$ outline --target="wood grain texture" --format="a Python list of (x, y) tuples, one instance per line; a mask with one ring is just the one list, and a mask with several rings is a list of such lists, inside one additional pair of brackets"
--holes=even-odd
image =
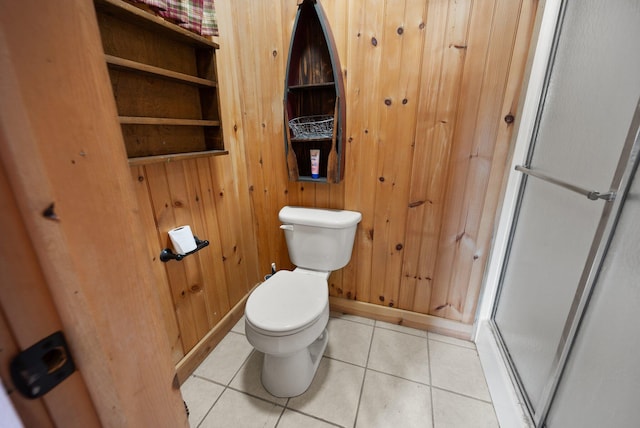
[[(279, 267), (291, 267), (276, 213), (284, 204), (351, 209), (363, 212), (351, 263), (330, 277), (330, 294), (335, 296), (471, 322), (478, 296), (485, 254), (488, 248), (504, 163), (504, 148), (509, 146), (510, 134), (502, 130), (503, 105), (516, 106), (537, 1), (403, 1), (363, 0), (352, 2), (325, 0), (321, 2), (331, 25), (345, 78), (347, 114), (345, 134), (345, 178), (341, 184), (289, 183), (286, 179), (286, 162), (282, 145), (282, 126), (271, 126), (276, 100), (281, 99), (286, 58), (277, 47), (287, 48), (297, 4), (290, 2), (222, 2), (220, 44), (228, 40), (241, 50), (234, 56), (225, 57), (238, 75), (237, 79), (244, 145), (260, 269), (266, 271), (271, 261), (277, 261)], [(456, 246), (469, 240), (475, 242), (462, 252)], [(251, 23), (251, 32), (233, 23)], [(268, 32), (272, 37), (257, 37)], [(467, 233), (457, 240), (463, 229)]]
[[(346, 88), (345, 177), (339, 185), (289, 181), (284, 147), (283, 96), (287, 52), (297, 3), (289, 1), (219, 0), (216, 5), (220, 31), (217, 65), (203, 64), (199, 50), (193, 62), (169, 43), (167, 56), (157, 54), (153, 31), (136, 40), (106, 40), (109, 53), (150, 65), (142, 77), (127, 76), (121, 65), (111, 72), (120, 88), (118, 98), (134, 95), (129, 113), (223, 121), (224, 140), (218, 134), (187, 135), (189, 126), (178, 126), (173, 135), (162, 131), (162, 125), (125, 125), (125, 136), (132, 144), (126, 127), (157, 126), (143, 146), (166, 137), (167, 146), (190, 144), (201, 150), (224, 147), (226, 155), (195, 158), (165, 157), (163, 163), (131, 165), (128, 170), (110, 86), (95, 95), (95, 82), (109, 82), (90, 1), (74, 1), (82, 11), (70, 17), (58, 8), (32, 14), (42, 17), (40, 29), (9, 40), (21, 49), (10, 51), (23, 64), (14, 71), (34, 78), (34, 87), (13, 86), (16, 96), (45, 119), (32, 125), (26, 117), (16, 121), (42, 138), (55, 131), (67, 136), (65, 151), (43, 145), (21, 170), (10, 164), (15, 177), (41, 177), (51, 170), (61, 211), (70, 221), (61, 232), (36, 222), (34, 207), (51, 200), (54, 193), (48, 185), (25, 188), (19, 193), (30, 197), (22, 208), (30, 232), (65, 245), (70, 255), (46, 261), (42, 272), (58, 286), (54, 299), (71, 298), (72, 304), (60, 315), (63, 325), (86, 319), (73, 333), (71, 342), (89, 356), (83, 363), (91, 367), (105, 354), (114, 355), (124, 370), (99, 365), (89, 376), (100, 388), (87, 387), (99, 401), (98, 412), (106, 424), (121, 425), (123, 413), (142, 424), (144, 416), (162, 417), (149, 410), (153, 400), (161, 400), (167, 413), (177, 410), (175, 392), (167, 392), (166, 379), (157, 380), (157, 391), (136, 392), (130, 388), (148, 369), (120, 358), (135, 340), (125, 333), (113, 345), (92, 333), (107, 324), (125, 331), (121, 313), (134, 313), (133, 324), (166, 331), (171, 362), (181, 368), (182, 380), (232, 323), (249, 291), (276, 262), (278, 268), (292, 268), (277, 213), (284, 204), (357, 210), (363, 213), (350, 265), (330, 276), (332, 303), (342, 310), (456, 335), (467, 335), (473, 320), (488, 251), (512, 129), (501, 120), (508, 113), (515, 113), (538, 2), (534, 0), (395, 0), (321, 0), (336, 43)], [(126, 232), (142, 222), (141, 240), (109, 262), (129, 268), (107, 267), (81, 231), (101, 224), (101, 243), (106, 249), (121, 232), (100, 223), (112, 213), (124, 215)], [(177, 87), (178, 74), (156, 77), (167, 93), (197, 101), (218, 94), (221, 102), (199, 112), (158, 99), (146, 105), (135, 96), (150, 89), (154, 66), (219, 83), (199, 90), (200, 79)], [(181, 262), (160, 263), (157, 258), (161, 248), (170, 247), (167, 230), (188, 223), (201, 239), (209, 239), (211, 246)], [(62, 55), (95, 54), (84, 68), (67, 70), (76, 77), (73, 86), (45, 60), (60, 48)], [(78, 104), (59, 122), (41, 103), (44, 92), (57, 100), (73, 97)], [(25, 12), (7, 4), (2, 26), (22, 35), (15, 23)], [(110, 311), (93, 313), (108, 292), (127, 296)], [(85, 285), (86, 279), (114, 278), (115, 285), (96, 289)], [(128, 298), (159, 301), (162, 317), (144, 305), (132, 303)], [(95, 160), (109, 163), (110, 173), (96, 173)], [(84, 37), (74, 38), (69, 21), (77, 22)], [(55, 40), (42, 40), (43, 30), (56, 34)], [(42, 70), (51, 71), (53, 80), (42, 81)], [(166, 342), (155, 333), (149, 339), (158, 344)], [(148, 349), (139, 349), (140, 355), (155, 358)], [(24, 41), (33, 42), (33, 49), (24, 50)], [(76, 284), (81, 297), (69, 294)], [(108, 22), (112, 28), (129, 24)]]
[(424, 118), (417, 123), (415, 155), (413, 159), (409, 216), (406, 230), (409, 248), (405, 252), (405, 259), (401, 290), (403, 298), (402, 307), (427, 314), (434, 285), (434, 268), (438, 255), (437, 251), (445, 192), (445, 185), (449, 168), (449, 160), (456, 118), (458, 113), (462, 71), (466, 57), (468, 38), (468, 22), (472, 4), (468, 1), (444, 3), (440, 2), (430, 5), (427, 24), (429, 33), (423, 55), (423, 88), (420, 95), (419, 117)]
[(512, 141), (514, 125), (505, 119), (508, 115), (516, 116), (521, 102), (521, 89), (523, 82), (531, 44), (531, 36), (534, 31), (537, 3), (524, 1), (521, 6), (517, 30), (514, 41), (513, 50), (501, 109), (500, 120), (495, 143), (491, 168), (486, 187), (483, 210), (479, 222), (477, 236), (477, 253), (478, 259), (473, 261), (468, 282), (468, 288), (463, 306), (464, 310), (461, 321), (465, 323), (472, 323), (475, 317), (475, 311), (477, 304), (477, 297), (481, 289), (494, 227), (497, 221), (500, 200), (508, 173), (503, 166), (508, 164), (508, 157), (512, 147), (508, 144)]
[(198, 37), (185, 37), (183, 28), (164, 22), (161, 18), (140, 10), (128, 3), (116, 1), (104, 2), (97, 1), (96, 8), (102, 42), (114, 96), (123, 130), (128, 157), (136, 158), (179, 153), (201, 152), (215, 149), (223, 150), (214, 44)]
[(331, 296), (329, 300), (331, 311), (360, 316), (367, 318), (437, 333), (466, 340), (470, 340), (473, 329), (471, 325), (434, 316), (411, 311), (347, 299)]
[[(98, 426), (99, 422), (97, 414), (81, 373), (77, 370), (57, 388), (52, 390), (41, 398), (33, 400), (23, 397), (15, 387), (9, 373), (10, 362), (16, 355), (52, 333), (63, 330), (63, 325), (58, 315), (41, 268), (27, 231), (3, 167), (0, 171), (0, 198), (2, 205), (0, 212), (0, 231), (3, 237), (0, 244), (0, 285), (0, 377), (18, 414), (26, 427), (68, 426), (73, 427)], [(66, 401), (74, 400), (74, 411), (67, 411)], [(0, 142), (7, 143), (0, 136)]]
[(163, 265), (158, 262), (159, 258), (158, 245), (160, 238), (159, 232), (154, 221), (154, 214), (151, 196), (148, 185), (149, 181), (144, 167), (132, 167), (131, 172), (141, 217), (145, 234), (146, 254), (151, 262), (153, 272), (155, 280), (155, 287), (160, 301), (165, 328), (169, 340), (173, 362), (176, 363), (184, 356), (184, 350), (182, 344), (177, 315), (174, 309), (173, 300), (170, 292), (169, 279), (166, 271)]
[(166, 231), (182, 222), (197, 227), (198, 236), (213, 243), (189, 263), (165, 265), (163, 288), (165, 311), (173, 304), (174, 313), (165, 317), (174, 345), (174, 360), (179, 355), (203, 355), (199, 345), (275, 262), (280, 270), (292, 268), (277, 213), (285, 204), (358, 210), (364, 214), (356, 235), (352, 261), (342, 270), (330, 274), (330, 296), (384, 307), (386, 317), (398, 307), (406, 313), (430, 314), (418, 322), (433, 329), (435, 318), (456, 320), (445, 328), (452, 333), (473, 321), (493, 224), (512, 129), (501, 120), (507, 112), (515, 113), (538, 1), (531, 0), (440, 0), (428, 2), (413, 0), (361, 0), (355, 1), (321, 0), (338, 50), (346, 88), (345, 178), (338, 185), (289, 181), (284, 147), (283, 96), (287, 55), (297, 4), (285, 1), (220, 0), (216, 4), (220, 30), (217, 71), (225, 145), (229, 155), (144, 166), (145, 185), (139, 185), (138, 198), (148, 204), (146, 225), (155, 224), (155, 230), (147, 235), (147, 248), (168, 246)]
[[(90, 396), (100, 421), (78, 421), (61, 422), (58, 426), (188, 426), (179, 390), (173, 384), (175, 373), (153, 283), (153, 274), (145, 254), (142, 228), (106, 67), (92, 0), (75, 0), (66, 3), (64, 8), (35, 1), (0, 3), (0, 64), (3, 94), (0, 98), (1, 126), (0, 159), (45, 282), (88, 393), (67, 395), (56, 407), (70, 416), (69, 405)], [(43, 210), (54, 201), (57, 221), (43, 216)], [(20, 279), (15, 273), (4, 279), (11, 283)], [(32, 319), (40, 320), (40, 314), (35, 314)]]
[[(504, 168), (504, 156), (493, 159), (500, 123), (504, 124), (500, 115), (509, 78), (509, 69), (512, 59), (503, 52), (513, 52), (522, 3), (505, 0), (497, 0), (491, 10), (479, 10), (471, 15), (470, 38), (474, 36), (478, 44), (468, 46), (468, 60), (465, 65), (464, 74), (476, 75), (482, 70), (479, 78), (472, 80), (463, 89), (461, 95), (463, 109), (456, 125), (458, 131), (455, 135), (442, 226), (442, 234), (438, 244), (438, 258), (434, 279), (440, 285), (431, 296), (430, 313), (461, 321), (466, 311), (470, 323), (470, 308), (465, 306), (470, 285), (470, 277), (473, 264), (487, 260), (482, 256), (488, 249), (489, 241), (478, 242), (478, 232), (486, 201), (492, 166), (497, 162)], [(476, 286), (473, 291), (476, 296), (480, 289)], [(490, 209), (495, 214), (495, 202)], [(500, 188), (496, 182), (493, 188)], [(525, 28), (530, 26), (524, 21)]]
[[(165, 316), (167, 322), (172, 323), (172, 314), (177, 322), (181, 345), (178, 354), (185, 355), (211, 330), (233, 306), (245, 296), (249, 286), (258, 280), (256, 266), (248, 264), (255, 262), (252, 228), (244, 229), (238, 201), (232, 173), (228, 168), (229, 158), (217, 156), (209, 159), (205, 158), (144, 166), (150, 209), (146, 216), (153, 215), (148, 228), (153, 224), (154, 232), (148, 236), (149, 248), (155, 248), (157, 255), (162, 248), (172, 248), (167, 231), (188, 223), (197, 237), (210, 240), (210, 245), (199, 252), (182, 260), (163, 263), (156, 261), (166, 273), (166, 280), (159, 285), (162, 290), (165, 311), (170, 309), (172, 313)], [(146, 199), (142, 191), (137, 197)]]

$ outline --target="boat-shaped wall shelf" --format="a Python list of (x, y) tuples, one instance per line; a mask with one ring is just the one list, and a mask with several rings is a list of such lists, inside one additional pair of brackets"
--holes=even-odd
[[(341, 67), (331, 30), (320, 3), (315, 0), (303, 0), (299, 5), (292, 33), (286, 72), (284, 102), (284, 118), (285, 150), (290, 181), (308, 181), (330, 183), (338, 183), (344, 178), (344, 147), (345, 107), (344, 86)], [(311, 155), (312, 150), (319, 152), (319, 170), (312, 179)]]

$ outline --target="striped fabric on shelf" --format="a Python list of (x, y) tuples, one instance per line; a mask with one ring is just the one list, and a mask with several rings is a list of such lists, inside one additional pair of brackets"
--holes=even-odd
[(204, 36), (218, 36), (218, 29), (215, 10), (214, 0), (135, 0), (148, 6), (157, 11), (159, 15), (184, 28), (191, 31)]

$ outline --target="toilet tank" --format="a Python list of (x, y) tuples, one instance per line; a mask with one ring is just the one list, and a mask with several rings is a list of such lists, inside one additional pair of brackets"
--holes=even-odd
[(301, 268), (319, 271), (333, 271), (343, 267), (350, 261), (357, 225), (362, 217), (361, 213), (353, 211), (296, 207), (284, 206), (279, 213), (279, 219), (283, 223), (281, 227), (284, 231), (290, 259), (293, 264)]

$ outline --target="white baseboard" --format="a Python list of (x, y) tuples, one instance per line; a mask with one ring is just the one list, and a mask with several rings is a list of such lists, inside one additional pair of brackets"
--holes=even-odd
[(492, 399), (495, 411), (501, 427), (516, 428), (534, 428), (525, 406), (516, 390), (507, 366), (503, 358), (491, 327), (487, 321), (483, 321), (478, 325), (476, 340), (476, 345)]

